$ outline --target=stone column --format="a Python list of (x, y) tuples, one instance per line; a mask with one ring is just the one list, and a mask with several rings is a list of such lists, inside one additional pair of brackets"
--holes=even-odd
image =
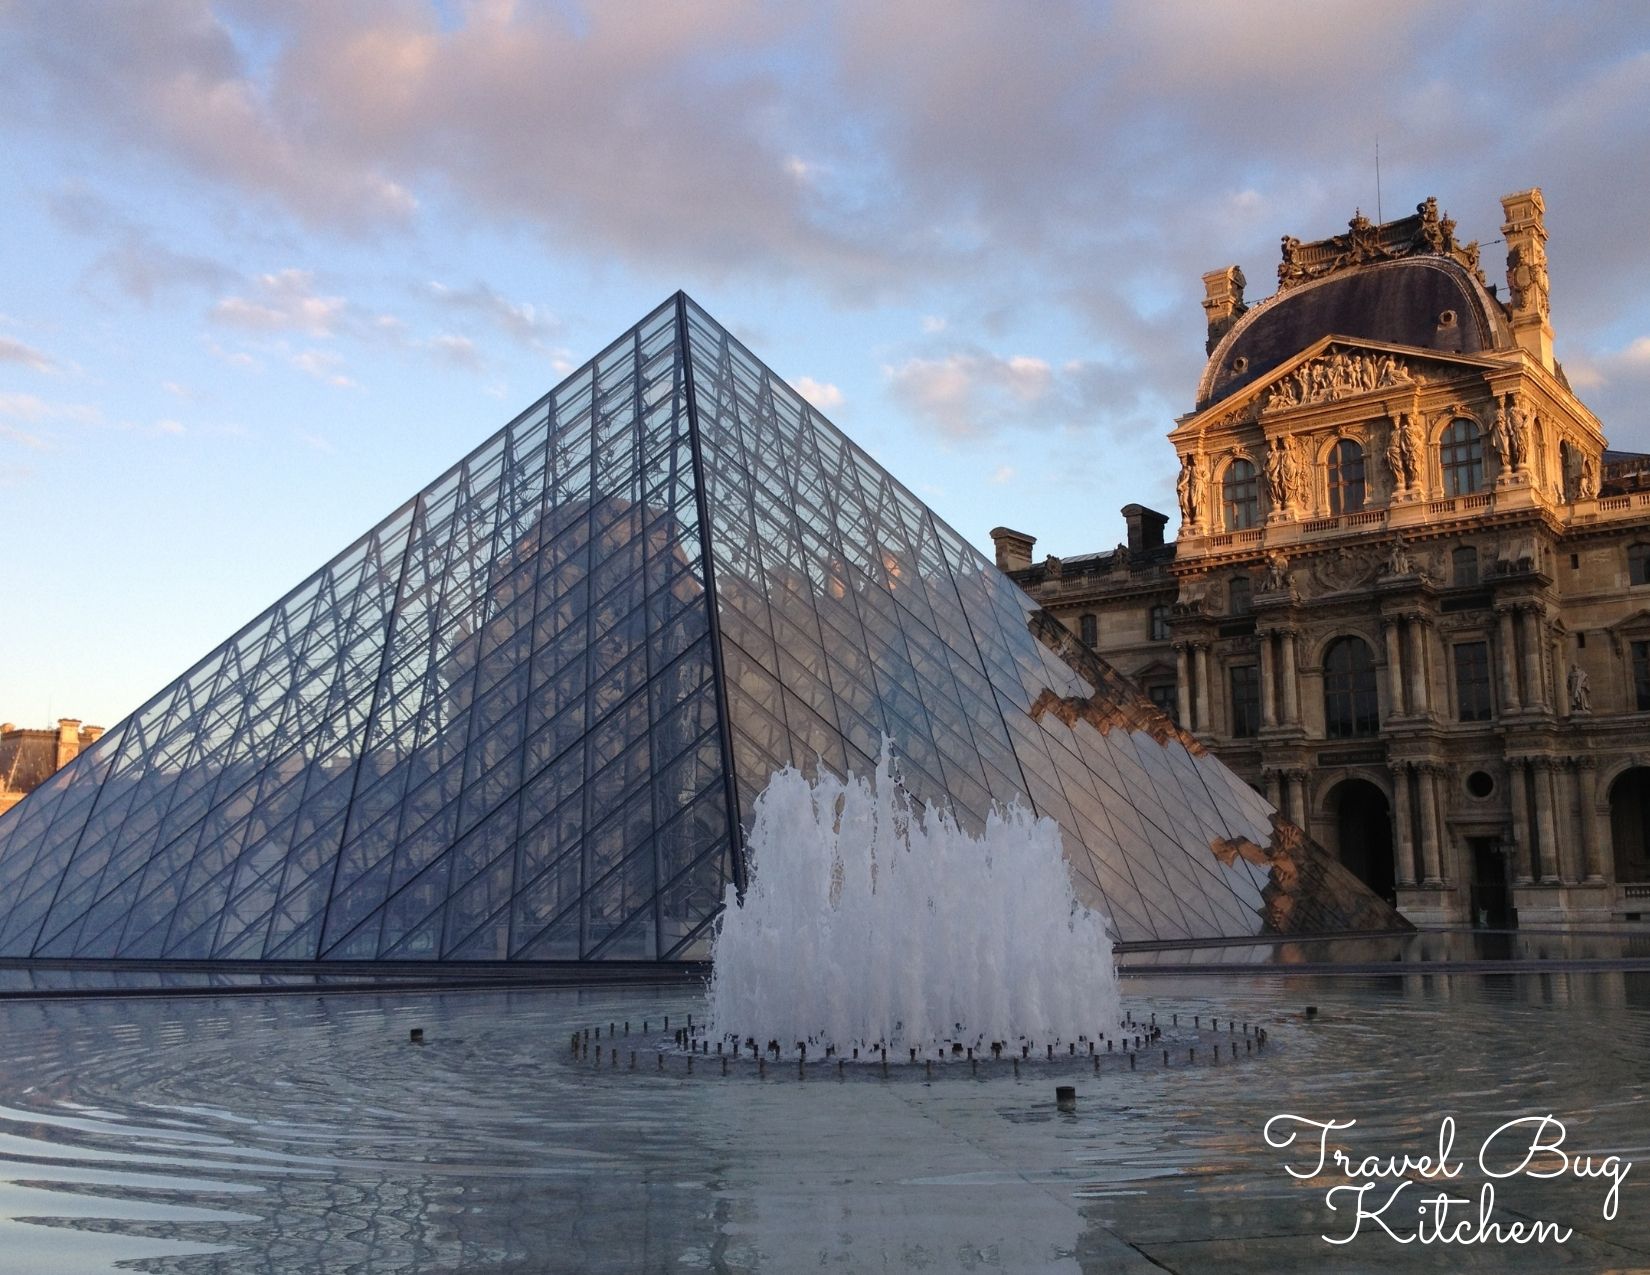
[(1409, 665), (1408, 670), (1412, 713), (1418, 716), (1425, 715), (1429, 710), (1422, 628), (1424, 623), (1420, 616), (1409, 616), (1407, 620), (1407, 633), (1406, 656)]
[(1501, 672), (1503, 712), (1509, 713), (1521, 710), (1521, 700), (1518, 692), (1517, 655), (1512, 609), (1503, 607), (1498, 609), (1499, 621), (1500, 646), (1498, 663)]
[(1510, 801), (1512, 814), (1514, 845), (1514, 884), (1529, 884), (1532, 880), (1531, 832), (1528, 815), (1527, 767), (1522, 757), (1508, 759), (1508, 771), (1511, 783)]
[(1283, 689), (1283, 720), (1288, 725), (1300, 725), (1298, 670), (1296, 658), (1296, 634), (1291, 630), (1284, 630), (1281, 634), (1281, 657), (1279, 674)]
[(1541, 870), (1542, 884), (1556, 884), (1559, 880), (1556, 847), (1556, 823), (1555, 819), (1554, 766), (1552, 758), (1534, 758), (1534, 772), (1537, 826), (1539, 834)]
[(1304, 832), (1310, 835), (1309, 816), (1305, 791), (1305, 772), (1300, 770), (1291, 770), (1286, 773), (1291, 821)]
[(1561, 879), (1567, 883), (1581, 880), (1580, 862), (1581, 858), (1577, 844), (1576, 791), (1576, 778), (1573, 759), (1560, 759), (1555, 766), (1556, 801), (1555, 812), (1555, 857)]
[(1438, 809), (1432, 763), (1422, 763), (1417, 769), (1416, 780), (1419, 785), (1422, 863), (1425, 885), (1432, 886), (1441, 884), (1440, 861), (1438, 838)]
[(1262, 728), (1275, 728), (1277, 724), (1276, 703), (1276, 678), (1272, 633), (1264, 632), (1259, 635), (1260, 684), (1262, 719)]
[(1607, 797), (1599, 775), (1595, 757), (1582, 757), (1577, 759), (1580, 798), (1582, 802), (1583, 860), (1586, 881), (1590, 883), (1603, 882), (1606, 878), (1606, 866), (1612, 858), (1612, 830), (1608, 810)]
[(1405, 763), (1390, 763), (1393, 785), (1393, 802), (1397, 885), (1411, 888), (1415, 883), (1415, 862), (1412, 826), (1409, 770)]
[(1539, 710), (1547, 706), (1542, 667), (1542, 646), (1539, 623), (1535, 607), (1531, 605), (1520, 608), (1524, 632), (1524, 703), (1530, 707)]
[(1384, 618), (1382, 623), (1386, 654), (1388, 689), (1391, 717), (1403, 717), (1406, 711), (1400, 652), (1400, 635), (1399, 628), (1401, 621), (1396, 618)]
[(1177, 703), (1180, 727), (1189, 731), (1193, 729), (1191, 705), (1190, 665), (1186, 644), (1178, 641), (1175, 645), (1177, 674)]
[(1194, 646), (1194, 655), (1196, 675), (1196, 730), (1208, 732), (1211, 728), (1208, 646), (1200, 642)]
[(1570, 703), (1566, 685), (1566, 663), (1563, 653), (1563, 642), (1555, 630), (1549, 633), (1548, 652), (1552, 674), (1554, 712), (1561, 718), (1570, 717)]
[(1283, 806), (1283, 789), (1281, 773), (1277, 769), (1269, 768), (1264, 771), (1264, 776), (1267, 788), (1267, 799), (1274, 809), (1285, 818), (1289, 818)]

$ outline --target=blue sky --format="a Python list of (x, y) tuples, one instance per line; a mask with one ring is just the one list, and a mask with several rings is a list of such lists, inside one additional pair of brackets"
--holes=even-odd
[(115, 722), (674, 290), (683, 287), (983, 549), (999, 522), (1039, 536), (1038, 554), (1106, 549), (1123, 536), (1119, 507), (1133, 500), (1172, 510), (1173, 457), (1163, 436), (1190, 401), (1203, 360), (1202, 271), (1239, 262), (1255, 298), (1271, 292), (1279, 237), (1335, 234), (1357, 207), (1374, 214), (1376, 137), (1387, 218), (1434, 194), (1499, 277), (1499, 195), (1536, 184), (1546, 192), (1558, 356), (1615, 445), (1650, 450), (1650, 11), (1637, 6), (1069, 3), (531, 3), (526, 0), (1, 0), (0, 486), (9, 541), (0, 560), (0, 719)]

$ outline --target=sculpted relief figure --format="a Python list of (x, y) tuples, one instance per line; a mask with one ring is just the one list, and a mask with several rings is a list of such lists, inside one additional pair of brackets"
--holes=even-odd
[(1191, 476), (1192, 457), (1188, 455), (1182, 458), (1181, 466), (1176, 481), (1176, 489), (1182, 523), (1187, 528), (1195, 523), (1195, 507), (1191, 494), (1192, 481)]
[(1549, 279), (1545, 251), (1539, 240), (1533, 238), (1525, 244), (1509, 252), (1507, 262), (1508, 279), (1515, 309), (1532, 309), (1545, 316), (1549, 311)]
[(1388, 565), (1388, 574), (1395, 576), (1409, 575), (1415, 573), (1415, 567), (1403, 538), (1400, 536), (1395, 539), (1391, 549)]
[(1320, 357), (1300, 366), (1273, 386), (1266, 400), (1264, 410), (1269, 412), (1310, 404), (1334, 401), (1379, 389), (1416, 383), (1417, 379), (1401, 361), (1390, 355), (1384, 355), (1379, 358), (1359, 352), (1334, 352)]

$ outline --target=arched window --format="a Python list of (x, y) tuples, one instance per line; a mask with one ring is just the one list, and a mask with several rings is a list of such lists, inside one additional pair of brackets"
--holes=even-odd
[(1484, 485), (1484, 462), (1483, 445), (1478, 425), (1471, 420), (1457, 419), (1451, 423), (1440, 438), (1440, 460), (1445, 494), (1452, 497), (1470, 494), (1479, 491)]
[(1362, 639), (1348, 636), (1337, 639), (1327, 649), (1324, 660), (1324, 695), (1326, 736), (1334, 738), (1374, 735), (1378, 728), (1376, 677), (1370, 649)]
[(1226, 469), (1223, 481), (1224, 525), (1228, 532), (1252, 528), (1259, 523), (1259, 495), (1256, 469), (1251, 461), (1236, 458)]
[(1365, 501), (1365, 468), (1363, 447), (1352, 439), (1342, 439), (1335, 444), (1328, 457), (1328, 491), (1329, 513), (1334, 516), (1362, 511)]

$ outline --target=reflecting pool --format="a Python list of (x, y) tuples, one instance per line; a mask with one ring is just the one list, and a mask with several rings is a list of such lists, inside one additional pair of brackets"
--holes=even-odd
[[(703, 995), (683, 987), (0, 1001), (0, 1271), (156, 1271), (943, 1271), (1606, 1270), (1650, 1266), (1650, 1109), (1644, 1104), (1650, 1033), (1650, 972), (1445, 973), (1416, 967), (1393, 975), (1157, 975), (1124, 980), (1125, 1011), (1247, 1020), (1270, 1030), (1265, 1052), (1190, 1064), (1142, 1055), (1139, 1070), (1062, 1076), (1079, 1090), (1075, 1113), (1055, 1109), (1052, 1075), (1039, 1069), (942, 1067), (931, 1082), (916, 1073), (840, 1082), (829, 1068), (773, 1067), (764, 1081), (670, 1058), (662, 1075), (646, 1050), (632, 1073), (623, 1039), (619, 1069), (575, 1061), (568, 1044), (575, 1027), (702, 1013)], [(1370, 1225), (1341, 1248), (1319, 1237), (1346, 1235), (1353, 1212), (1328, 1210), (1324, 1196), (1344, 1175), (1297, 1181), (1286, 1171), (1313, 1157), (1265, 1144), (1264, 1125), (1281, 1112), (1358, 1123), (1335, 1137), (1355, 1157), (1437, 1153), (1441, 1120), (1452, 1116), (1464, 1172), (1447, 1189), (1478, 1201), (1478, 1146), (1507, 1120), (1551, 1113), (1564, 1122), (1567, 1151), (1632, 1160), (1614, 1220), (1603, 1219), (1604, 1181), (1515, 1177), (1495, 1183), (1499, 1218), (1552, 1220), (1574, 1230), (1564, 1245), (1403, 1246)], [(1395, 1229), (1414, 1229), (1413, 1191), (1386, 1217)]]

